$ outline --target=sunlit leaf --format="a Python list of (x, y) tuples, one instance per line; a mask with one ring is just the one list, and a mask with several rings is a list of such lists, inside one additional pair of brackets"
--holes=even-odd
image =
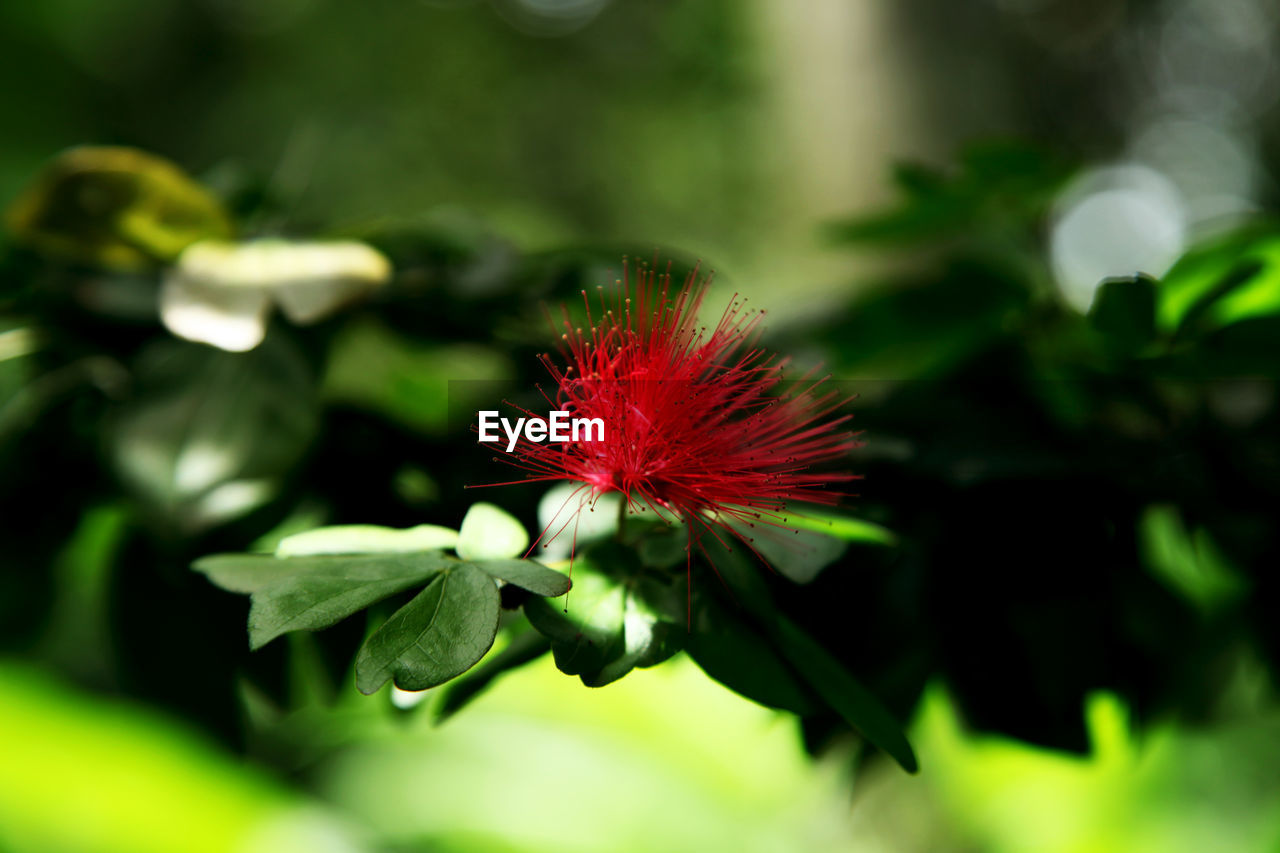
[(1188, 252), (1162, 279), (1157, 290), (1157, 325), (1162, 331), (1186, 334), (1195, 330), (1208, 330), (1252, 318), (1280, 314), (1280, 235), (1265, 230), (1250, 229), (1230, 235), (1219, 242)]
[(456, 551), (463, 560), (483, 560), (513, 558), (522, 555), (529, 546), (529, 537), (523, 525), (508, 513), (495, 505), (487, 503), (477, 503), (470, 508), (462, 521)]
[(779, 531), (757, 529), (752, 530), (751, 546), (777, 572), (795, 583), (806, 584), (814, 580), (825, 568), (838, 560), (847, 549), (847, 543), (837, 538), (809, 530), (797, 530), (791, 534)]
[(624, 654), (624, 614), (626, 591), (622, 585), (579, 562), (574, 567), (573, 589), (565, 599), (553, 601), (543, 598), (534, 598), (524, 604), (524, 612), (536, 629), (550, 639), (557, 667), (566, 674), (590, 676), (600, 672), (607, 664)]
[(1145, 564), (1170, 589), (1206, 610), (1211, 611), (1241, 595), (1249, 586), (1219, 551), (1206, 531), (1200, 529), (1189, 535), (1176, 508), (1165, 504), (1148, 507), (1138, 523)]
[(757, 522), (752, 526), (737, 521), (731, 526), (747, 540), (744, 546), (752, 549), (776, 571), (796, 583), (810, 583), (825, 568), (839, 559), (844, 553), (848, 543), (882, 546), (895, 544), (895, 537), (889, 530), (873, 523), (835, 513), (806, 508), (803, 514), (792, 514), (781, 517), (773, 524)]
[(890, 546), (896, 544), (896, 537), (893, 532), (878, 524), (835, 512), (806, 507), (803, 511), (783, 516), (781, 522), (782, 526), (812, 531), (850, 543)]
[[(253, 568), (246, 563), (250, 560), (286, 562), (288, 577), (262, 585), (254, 590), (249, 618), (250, 645), (256, 649), (284, 633), (299, 630), (316, 630), (330, 626), (380, 600), (421, 583), (435, 574), (456, 567), (457, 563), (440, 552), (423, 552), (414, 554), (354, 556), (320, 556), (289, 558), (244, 556), (245, 575), (252, 577)], [(227, 572), (228, 563), (211, 570)]]
[(668, 659), (683, 648), (686, 635), (685, 629), (661, 618), (648, 604), (631, 590), (625, 600), (623, 622), (624, 639), (622, 655), (608, 663), (596, 673), (584, 673), (581, 678), (587, 686), (596, 687), (603, 686), (622, 677), (636, 667), (652, 666)]
[(496, 584), (491, 577), (471, 564), (456, 562), (438, 576), (416, 597), (390, 617), (364, 644), (356, 658), (357, 689), (366, 694), (375, 692), (390, 679), (402, 690), (423, 690), (441, 684), (465, 672), (481, 659), (492, 645), (496, 635), (500, 613), (500, 600)]
[(596, 496), (590, 488), (578, 483), (559, 483), (548, 490), (539, 502), (537, 514), (539, 529), (548, 531), (538, 546), (540, 556), (549, 559), (567, 558), (575, 546), (580, 550), (585, 546), (614, 536), (618, 530), (619, 514), (622, 496), (615, 492)]
[(323, 527), (288, 536), (281, 540), (275, 550), (276, 556), (287, 557), (322, 554), (399, 553), (454, 548), (458, 540), (458, 532), (441, 526), (424, 524), (405, 529), (392, 528), (374, 525), (338, 525)]
[(183, 339), (210, 345), (229, 352), (246, 352), (260, 345), (265, 337), (271, 308), (270, 296), (262, 289), (215, 288), (185, 282), (172, 270), (162, 285), (159, 300), (159, 313), (164, 326), (174, 335)]

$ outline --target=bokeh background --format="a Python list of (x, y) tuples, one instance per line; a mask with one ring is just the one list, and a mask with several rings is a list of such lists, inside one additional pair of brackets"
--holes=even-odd
[[(409, 301), (339, 317), (296, 347), (315, 370), (321, 409), (284, 418), (284, 451), (231, 418), (206, 421), (209, 441), (251, 446), (279, 487), (267, 497), (210, 504), (149, 482), (145, 450), (167, 446), (160, 410), (181, 390), (137, 353), (166, 334), (135, 302), (154, 291), (156, 273), (89, 274), (7, 248), (0, 343), (5, 535), (0, 712), (0, 851), (440, 850), (1261, 851), (1280, 849), (1280, 716), (1275, 705), (1276, 417), (1274, 327), (1187, 351), (1181, 310), (1154, 296), (1170, 342), (1121, 343), (1094, 362), (1078, 328), (1109, 276), (1239, 277), (1238, 258), (1254, 258), (1249, 301), (1213, 318), (1207, 335), (1276, 310), (1275, 244), (1280, 10), (1264, 0), (701, 0), (45, 0), (0, 5), (0, 202), (10, 205), (60, 151), (79, 144), (133, 146), (172, 160), (212, 190), (252, 234), (365, 237), (422, 278), (403, 285)], [(445, 381), (538, 376), (539, 302), (609, 278), (620, 254), (658, 250), (715, 268), (717, 294), (740, 292), (768, 311), (775, 342), (864, 386), (866, 513), (918, 545), (897, 555), (848, 558), (788, 606), (806, 614), (906, 720), (923, 769), (915, 777), (872, 757), (830, 720), (798, 721), (732, 694), (684, 658), (591, 691), (542, 660), (508, 676), (447, 724), (350, 688), (320, 645), (293, 637), (252, 659), (243, 647), (244, 603), (185, 570), (192, 558), (326, 522), (458, 523), (479, 467), (451, 466)], [(290, 374), (297, 365), (267, 340), (254, 376)], [(537, 494), (512, 495), (509, 506), (533, 526)], [(1168, 370), (1201, 384), (1162, 386)]]

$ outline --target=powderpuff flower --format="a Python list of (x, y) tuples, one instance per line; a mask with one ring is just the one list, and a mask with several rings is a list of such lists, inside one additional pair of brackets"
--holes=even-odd
[(675, 518), (688, 524), (691, 546), (708, 533), (727, 546), (726, 533), (750, 546), (756, 528), (787, 531), (786, 514), (794, 503), (833, 505), (846, 494), (840, 488), (857, 476), (827, 469), (844, 461), (859, 442), (844, 427), (850, 416), (838, 413), (847, 400), (808, 375), (797, 384), (783, 382), (786, 363), (757, 344), (763, 311), (748, 310), (736, 295), (712, 329), (696, 321), (711, 279), (694, 269), (679, 289), (673, 289), (670, 273), (642, 266), (633, 273), (624, 260), (624, 276), (612, 298), (602, 293), (595, 312), (585, 294), (587, 327), (576, 326), (564, 309), (559, 359), (541, 356), (555, 382), (554, 394), (542, 391), (550, 404), (575, 418), (602, 419), (604, 439), (543, 443), (521, 438), (508, 460), (528, 472), (525, 481), (567, 481), (579, 483), (577, 513), (606, 493), (618, 492), (630, 511), (651, 511), (665, 519)]

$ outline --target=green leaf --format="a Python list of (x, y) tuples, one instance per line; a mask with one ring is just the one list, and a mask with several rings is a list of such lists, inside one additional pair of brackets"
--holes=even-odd
[(609, 662), (596, 673), (585, 673), (581, 676), (585, 685), (592, 687), (600, 687), (619, 679), (636, 667), (652, 666), (668, 659), (683, 648), (685, 637), (684, 629), (660, 618), (649, 606), (632, 591), (626, 596), (624, 608), (623, 627), (624, 638), (622, 655)]
[(840, 558), (848, 547), (846, 542), (827, 534), (803, 529), (790, 530), (757, 523), (753, 527), (734, 522), (733, 527), (746, 538), (748, 546), (780, 574), (796, 583), (805, 584), (813, 581), (822, 570)]
[(884, 527), (874, 523), (833, 512), (829, 512), (807, 507), (802, 514), (790, 514), (783, 517), (781, 522), (783, 526), (820, 533), (850, 543), (891, 546), (897, 543), (896, 534)]
[(282, 557), (328, 554), (397, 553), (455, 548), (458, 540), (458, 531), (440, 526), (426, 524), (404, 529), (392, 528), (374, 525), (339, 525), (323, 527), (288, 536), (281, 540), (275, 550), (276, 555)]
[(305, 560), (283, 560), (269, 555), (253, 554), (215, 554), (200, 558), (193, 563), (192, 568), (206, 575), (213, 584), (227, 591), (248, 594), (289, 578), (296, 574), (309, 572), (311, 568)]
[(1175, 506), (1155, 505), (1147, 508), (1139, 522), (1139, 536), (1144, 562), (1152, 573), (1167, 587), (1204, 611), (1211, 612), (1238, 598), (1248, 590), (1247, 582), (1219, 551), (1206, 530), (1198, 529), (1189, 535)]
[(461, 559), (476, 561), (520, 557), (528, 549), (529, 537), (523, 525), (508, 513), (495, 505), (483, 502), (472, 505), (464, 518), (460, 531), (456, 550)]
[(773, 625), (774, 638), (782, 654), (811, 687), (852, 726), (869, 741), (889, 754), (909, 773), (917, 772), (918, 764), (914, 751), (898, 723), (878, 699), (864, 687), (814, 639), (785, 617), (778, 617)]
[(335, 556), (300, 557), (284, 560), (274, 557), (260, 557), (264, 561), (285, 562), (288, 566), (289, 576), (262, 586), (253, 592), (249, 621), (250, 646), (256, 649), (284, 633), (297, 630), (316, 630), (327, 627), (382, 599), (416, 585), (456, 563), (440, 551), (403, 555)]
[[(622, 496), (616, 492), (593, 496), (590, 489), (577, 483), (559, 483), (547, 491), (539, 501), (537, 516), (539, 528), (550, 531), (539, 546), (541, 555), (547, 559), (567, 558), (574, 549), (574, 542), (579, 551), (594, 543), (612, 538), (617, 534)], [(567, 522), (566, 532), (547, 541), (555, 533), (565, 527)]]
[(685, 525), (650, 524), (636, 542), (636, 553), (643, 565), (651, 568), (668, 569), (688, 561), (688, 534)]
[(1232, 234), (1219, 242), (1190, 251), (1166, 273), (1157, 290), (1157, 324), (1161, 331), (1183, 335), (1196, 331), (1211, 330), (1252, 318), (1280, 314), (1280, 236), (1269, 228), (1253, 228)]
[(109, 268), (129, 270), (173, 260), (185, 247), (199, 240), (212, 238), (229, 239), (234, 228), (223, 206), (205, 189), (169, 160), (132, 148), (87, 146), (70, 149), (49, 164), (34, 184), (15, 201), (7, 212), (7, 224), (18, 240), (43, 252)]
[(390, 617), (365, 643), (356, 657), (357, 688), (364, 694), (373, 694), (390, 678), (403, 690), (424, 690), (441, 684), (465, 672), (486, 654), (495, 639), (500, 615), (500, 599), (495, 580), (471, 564), (457, 562), (441, 573), (416, 597)]
[(449, 684), (440, 703), (434, 710), (434, 721), (438, 724), (446, 720), (483, 692), (499, 677), (550, 652), (551, 646), (547, 638), (535, 630), (526, 630), (511, 640), (507, 646), (473, 671)]
[(1107, 279), (1099, 288), (1089, 312), (1089, 320), (1103, 334), (1110, 348), (1125, 354), (1134, 354), (1154, 339), (1156, 296), (1155, 281), (1143, 274), (1128, 278)]
[(845, 553), (847, 543), (882, 546), (896, 543), (895, 537), (889, 530), (870, 522), (820, 510), (806, 509), (804, 515), (792, 514), (778, 518), (777, 525), (757, 522), (753, 526), (737, 521), (732, 525), (747, 541), (751, 548), (776, 571), (794, 582), (804, 584), (813, 581), (822, 570), (836, 561)]
[(561, 596), (568, 592), (571, 586), (570, 579), (564, 574), (532, 560), (486, 560), (473, 563), (479, 568), (494, 577), (534, 593), (539, 596), (552, 597)]
[(626, 589), (612, 579), (593, 570), (583, 561), (576, 565), (572, 592), (563, 601), (554, 603), (544, 598), (534, 598), (524, 604), (524, 611), (533, 627), (550, 640), (557, 667), (566, 674), (592, 676), (625, 653), (624, 634), (624, 615)]
[(827, 567), (841, 558), (847, 549), (847, 543), (824, 534), (806, 530), (799, 530), (789, 538), (776, 538), (768, 536), (756, 536), (753, 545), (777, 572), (797, 584), (809, 584)]
[(741, 695), (764, 706), (789, 711), (803, 716), (815, 713), (822, 707), (820, 700), (801, 680), (760, 632), (709, 595), (699, 595), (697, 601), (694, 628), (686, 643), (686, 650), (690, 657), (708, 676)]
[(759, 564), (755, 557), (740, 544), (732, 543), (728, 548), (713, 540), (709, 542), (710, 534), (704, 534), (703, 547), (717, 577), (728, 589), (733, 599), (748, 613), (763, 623), (771, 617), (775, 609), (774, 599), (762, 574), (769, 570)]

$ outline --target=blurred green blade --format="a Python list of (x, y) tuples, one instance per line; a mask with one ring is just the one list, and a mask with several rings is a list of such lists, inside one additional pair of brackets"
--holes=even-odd
[(889, 754), (909, 773), (917, 772), (918, 764), (914, 751), (898, 723), (880, 701), (864, 687), (816, 641), (788, 619), (780, 617), (775, 621), (775, 637), (781, 652), (816, 692), (852, 726), (871, 742)]
[(188, 724), (137, 703), (73, 689), (32, 668), (0, 662), (0, 755), (4, 755), (0, 784), (0, 848), (8, 853), (204, 853), (319, 850), (352, 853), (368, 849), (339, 815), (309, 802), (274, 774), (217, 747)]
[(888, 529), (872, 522), (835, 512), (826, 511), (806, 506), (802, 511), (784, 516), (781, 520), (781, 526), (820, 533), (845, 542), (862, 544), (891, 546), (897, 543), (896, 535)]
[(1159, 330), (1182, 337), (1234, 324), (1247, 319), (1280, 314), (1280, 237), (1271, 226), (1249, 228), (1230, 234), (1222, 240), (1188, 252), (1165, 275), (1158, 286), (1156, 318)]
[(420, 594), (390, 617), (365, 643), (356, 657), (357, 688), (363, 693), (372, 694), (390, 679), (403, 690), (424, 690), (441, 684), (465, 672), (482, 658), (495, 641), (500, 613), (500, 599), (496, 584), (490, 576), (469, 563), (456, 563), (436, 577)]

